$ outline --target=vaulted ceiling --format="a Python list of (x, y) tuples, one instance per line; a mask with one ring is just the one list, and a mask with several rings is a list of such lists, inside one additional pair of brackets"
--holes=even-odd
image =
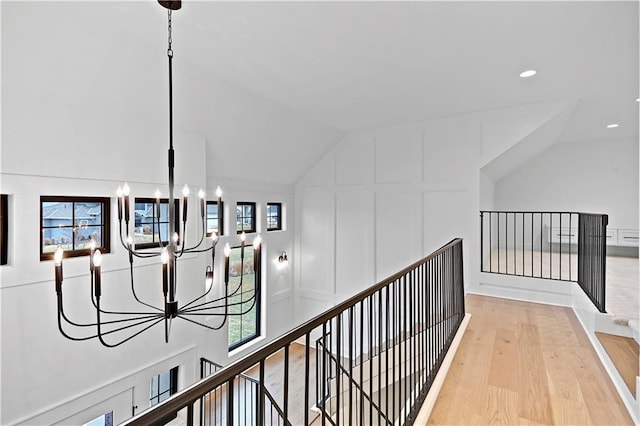
[[(540, 102), (566, 101), (575, 103), (574, 111), (558, 137), (560, 141), (638, 137), (638, 2), (591, 1), (547, 2), (375, 2), (311, 1), (289, 2), (221, 2), (184, 0), (182, 9), (173, 14), (175, 62), (179, 79), (186, 69), (196, 70), (188, 84), (178, 81), (176, 97), (179, 106), (200, 97), (215, 97), (220, 85), (206, 92), (207, 75), (246, 91), (262, 102), (255, 110), (256, 117), (268, 103), (308, 123), (280, 137), (275, 131), (268, 147), (250, 133), (236, 135), (260, 153), (259, 162), (271, 164), (273, 182), (293, 184), (344, 132)], [(105, 2), (33, 3), (34, 7), (17, 8), (10, 18), (23, 17), (23, 22), (12, 22), (11, 42), (23, 42), (32, 49), (40, 45), (41, 63), (48, 70), (21, 69), (25, 79), (50, 77), (51, 81), (41, 85), (24, 85), (23, 92), (33, 86), (38, 99), (65, 98), (70, 84), (95, 98), (113, 98), (111, 102), (128, 102), (133, 113), (145, 114), (149, 104), (165, 104), (166, 11), (154, 1), (138, 2)], [(215, 123), (216, 111), (196, 111), (201, 122), (210, 120), (223, 129), (225, 122)], [(129, 102), (117, 90), (122, 81), (130, 82)], [(527, 80), (519, 77), (520, 71), (537, 68), (539, 74)], [(239, 155), (239, 151), (217, 145), (217, 155)], [(140, 72), (143, 61), (159, 73)], [(312, 129), (316, 137), (300, 138), (305, 129)], [(177, 108), (177, 120), (188, 123), (191, 118), (182, 116)], [(607, 129), (609, 123), (619, 123), (619, 128)], [(147, 98), (146, 103), (134, 104), (139, 98)], [(260, 125), (269, 132), (269, 122)], [(187, 90), (190, 100), (182, 100)], [(287, 127), (285, 122), (273, 126)]]
[[(638, 2), (320, 2), (185, 2), (182, 11), (176, 13), (176, 25), (187, 26), (181, 48), (186, 50), (190, 58), (241, 86), (336, 129), (349, 130), (414, 121), (430, 118), (558, 99), (579, 101), (575, 117), (564, 138), (608, 136), (606, 124), (618, 122), (618, 134), (638, 134)], [(520, 79), (519, 72), (531, 68), (540, 70), (532, 79)]]

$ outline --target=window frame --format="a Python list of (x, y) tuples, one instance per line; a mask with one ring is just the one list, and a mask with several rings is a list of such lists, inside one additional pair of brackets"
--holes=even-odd
[[(97, 247), (103, 253), (110, 253), (110, 220), (111, 198), (107, 197), (83, 196), (40, 196), (40, 220), (39, 224), (40, 234), (40, 243), (39, 252), (41, 261), (50, 260), (54, 259), (55, 251), (47, 253), (43, 252), (44, 238), (44, 230), (58, 228), (71, 228), (72, 232), (72, 243), (75, 248), (75, 203), (97, 202), (102, 204), (102, 219), (101, 224), (92, 226), (98, 226), (102, 228), (101, 237), (101, 246)], [(50, 202), (67, 203), (72, 203), (72, 208), (71, 225), (67, 226), (52, 226), (44, 227), (43, 222), (44, 218), (43, 203), (52, 203)], [(81, 249), (65, 250), (65, 257), (73, 257), (90, 256), (90, 248)]]
[[(228, 319), (227, 337), (228, 349), (229, 352), (233, 351), (254, 340), (261, 336), (261, 295), (256, 292), (255, 312), (255, 333), (246, 337), (242, 338), (242, 331), (240, 334), (240, 339), (232, 343), (229, 343), (229, 331), (231, 328), (231, 321), (239, 316), (230, 316)], [(255, 264), (254, 267), (254, 285), (256, 289), (261, 288), (261, 273), (255, 274)], [(254, 249), (252, 245), (245, 245), (245, 259), (250, 257), (246, 255), (246, 251)], [(231, 246), (232, 254), (234, 250), (240, 250), (242, 246), (236, 246), (232, 247)], [(260, 263), (260, 267), (258, 268), (258, 272), (262, 270), (262, 258), (258, 259)], [(242, 328), (244, 314), (240, 317), (241, 330)], [(249, 256), (253, 259), (253, 254)], [(240, 309), (242, 309), (242, 305), (240, 305)], [(228, 266), (231, 267), (231, 262)]]
[[(256, 218), (257, 217), (256, 213), (257, 207), (256, 202), (236, 202), (236, 233), (241, 234), (242, 232), (249, 233), (255, 233), (257, 229)], [(246, 207), (248, 206), (252, 207), (252, 215), (247, 217), (243, 215), (238, 217), (238, 207)], [(244, 220), (250, 217), (251, 225), (249, 229), (244, 229)], [(238, 223), (241, 217), (241, 229), (238, 228)]]
[[(174, 205), (175, 211), (174, 224), (175, 232), (180, 233), (180, 199), (174, 199)], [(145, 204), (153, 204), (153, 213), (155, 216), (156, 203), (157, 199), (149, 197), (137, 197), (133, 199), (134, 211), (136, 204), (144, 203)], [(137, 250), (155, 248), (159, 247), (158, 241), (146, 243), (135, 243), (135, 236), (133, 236), (133, 241), (134, 249)], [(160, 198), (161, 209), (163, 204), (169, 205), (169, 198)], [(167, 229), (167, 241), (160, 241), (163, 247), (168, 244), (169, 232)], [(165, 223), (169, 225), (169, 220), (160, 222), (159, 225)], [(135, 212), (134, 214), (134, 229), (135, 227)]]
[[(169, 397), (174, 394), (178, 392), (178, 370), (179, 366), (175, 366), (168, 371), (166, 371), (152, 377), (151, 382), (152, 387), (154, 377), (157, 381), (157, 394), (153, 394), (153, 389), (150, 388), (149, 407), (152, 407), (165, 400), (164, 399), (160, 399), (164, 394), (169, 393)], [(160, 379), (162, 375), (167, 373), (169, 374), (169, 387), (161, 391), (160, 385), (161, 381)]]
[[(267, 232), (272, 231), (279, 231), (283, 230), (283, 211), (281, 202), (271, 202), (267, 204)], [(270, 217), (274, 217), (277, 218), (277, 225), (273, 227), (270, 224)], [(277, 215), (270, 215), (269, 208), (272, 207), (277, 207)]]
[[(205, 218), (206, 234), (209, 238), (212, 234), (212, 230), (210, 233), (208, 226), (208, 221), (214, 219), (213, 217), (210, 219), (208, 212), (208, 205), (218, 205), (218, 202), (213, 200), (207, 200), (205, 208)], [(220, 224), (221, 229), (218, 230), (218, 236), (223, 236), (224, 234), (223, 229), (224, 231), (224, 201), (221, 201), (220, 206), (218, 206), (218, 215), (220, 218)]]
[(8, 265), (8, 223), (9, 219), (8, 212), (8, 194), (0, 194), (0, 265)]

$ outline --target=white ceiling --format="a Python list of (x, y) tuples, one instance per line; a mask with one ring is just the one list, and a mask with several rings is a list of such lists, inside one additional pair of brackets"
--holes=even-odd
[[(362, 1), (220, 2), (184, 0), (182, 9), (173, 14), (175, 62), (177, 70), (176, 119), (189, 130), (205, 122), (212, 163), (222, 164), (220, 176), (232, 176), (234, 169), (224, 170), (224, 158), (240, 158), (244, 148), (260, 153), (245, 163), (256, 167), (255, 178), (285, 184), (295, 183), (335, 142), (342, 132), (548, 101), (577, 102), (573, 113), (559, 137), (559, 141), (630, 137), (638, 137), (638, 2), (445, 2), (372, 2)], [(153, 0), (142, 2), (33, 2), (27, 7), (7, 8), (3, 0), (3, 24), (3, 43), (18, 43), (43, 66), (20, 68), (23, 82), (13, 90), (32, 91), (35, 100), (64, 102), (73, 91), (91, 109), (103, 98), (111, 105), (123, 103), (126, 91), (127, 113), (142, 120), (152, 116), (165, 121), (166, 11)], [(194, 99), (222, 93), (224, 81), (259, 96), (246, 97), (243, 108), (253, 113), (252, 121), (231, 121), (219, 112), (227, 105), (216, 105), (205, 112)], [(528, 68), (540, 69), (537, 77), (521, 79), (517, 74)], [(183, 112), (187, 103), (200, 116), (195, 118)], [(188, 66), (190, 82), (180, 81)], [(621, 124), (618, 129), (605, 129), (612, 121)], [(235, 170), (240, 178), (250, 167)], [(208, 75), (222, 77), (204, 82)], [(268, 123), (276, 115), (281, 121)], [(257, 125), (253, 133), (245, 127)], [(260, 112), (276, 110), (261, 117)]]
[[(179, 48), (190, 58), (238, 85), (328, 126), (346, 131), (551, 100), (579, 100), (576, 112), (561, 138), (575, 139), (638, 135), (638, 2), (245, 2), (184, 2), (182, 9), (174, 14), (176, 39), (180, 38)], [(520, 71), (530, 68), (540, 69), (539, 75), (527, 80), (519, 78)], [(621, 123), (615, 131), (604, 129), (611, 122)]]

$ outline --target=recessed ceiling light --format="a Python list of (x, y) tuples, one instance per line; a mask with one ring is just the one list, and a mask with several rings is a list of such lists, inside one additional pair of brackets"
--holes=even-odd
[(607, 124), (607, 128), (615, 128), (619, 127), (619, 124), (615, 123), (613, 123), (608, 125)]
[(527, 70), (520, 73), (520, 77), (525, 78), (531, 77), (534, 76), (537, 72), (537, 70), (533, 70)]

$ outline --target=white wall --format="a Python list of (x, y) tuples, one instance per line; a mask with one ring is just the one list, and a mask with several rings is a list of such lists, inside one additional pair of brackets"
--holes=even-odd
[[(87, 195), (112, 197), (112, 253), (104, 256), (103, 275), (104, 304), (115, 308), (134, 309), (119, 296), (128, 293), (128, 263), (126, 253), (117, 243), (115, 187), (128, 180), (134, 196), (151, 196), (157, 186), (166, 194), (166, 152), (167, 140), (166, 57), (151, 50), (131, 29), (136, 26), (103, 19), (104, 11), (122, 10), (123, 4), (75, 2), (63, 4), (2, 2), (2, 139), (0, 162), (0, 192), (10, 194), (10, 242), (9, 265), (0, 267), (1, 373), (0, 424), (30, 424), (81, 423), (113, 409), (118, 423), (131, 416), (131, 407), (147, 408), (150, 377), (180, 364), (180, 388), (197, 380), (201, 355), (223, 365), (292, 328), (292, 265), (275, 265), (275, 260), (282, 250), (292, 253), (295, 232), (294, 189), (289, 184), (262, 184), (260, 170), (253, 172), (245, 164), (261, 161), (244, 152), (244, 164), (223, 151), (212, 153), (207, 141), (221, 141), (208, 113), (225, 110), (230, 104), (243, 106), (227, 116), (223, 136), (236, 144), (245, 137), (262, 133), (261, 145), (276, 146), (284, 139), (317, 141), (320, 146), (333, 143), (335, 132), (301, 119), (298, 115), (233, 86), (213, 93), (214, 88), (227, 87), (220, 80), (196, 87), (201, 71), (191, 73), (183, 63), (174, 88), (176, 95), (176, 184), (205, 188), (211, 198), (216, 185), (223, 186), (227, 232), (221, 243), (237, 237), (230, 229), (236, 201), (256, 201), (260, 212), (259, 231), (266, 226), (266, 202), (283, 202), (287, 227), (282, 231), (264, 233), (263, 337), (247, 348), (228, 355), (226, 329), (214, 333), (182, 321), (174, 321), (169, 344), (164, 344), (163, 328), (154, 329), (116, 349), (106, 349), (96, 342), (70, 342), (57, 331), (52, 261), (39, 261), (39, 195)], [(70, 317), (93, 321), (87, 286), (87, 257), (65, 260), (64, 301)], [(188, 301), (200, 290), (206, 258), (191, 255), (181, 261), (179, 301)], [(136, 263), (135, 275), (143, 298), (159, 303), (159, 264), (144, 260)], [(103, 33), (124, 41), (116, 51), (107, 43), (90, 41), (82, 35)], [(217, 166), (220, 162), (237, 167), (227, 174)], [(277, 182), (292, 178), (285, 173), (276, 173), (272, 180)], [(62, 8), (63, 19), (54, 19), (50, 12)], [(191, 224), (197, 223), (197, 209), (190, 208)], [(193, 242), (197, 230), (191, 225), (188, 236)], [(243, 119), (245, 110), (251, 110), (251, 116)], [(130, 7), (147, 7), (141, 2)]]
[(478, 166), (480, 123), (477, 117), (467, 116), (350, 133), (312, 169), (296, 188), (298, 218), (297, 253), (299, 260), (296, 278), (296, 312), (300, 320), (306, 319), (385, 278), (426, 255), (456, 237), (465, 238), (465, 268), (472, 271), (472, 245), (477, 243), (474, 227), (477, 222), (478, 200)]
[(612, 140), (600, 141), (584, 141), (554, 144), (519, 168), (495, 183), (495, 208), (505, 210), (524, 210), (577, 211), (609, 214), (609, 228), (638, 229), (638, 140)]

